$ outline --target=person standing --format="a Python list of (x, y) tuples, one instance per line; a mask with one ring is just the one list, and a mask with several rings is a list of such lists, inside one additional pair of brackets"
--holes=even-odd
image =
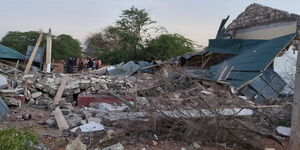
[(84, 68), (84, 63), (82, 59), (79, 59), (78, 67), (78, 71), (81, 72)]
[(94, 65), (94, 63), (90, 57), (87, 64), (88, 70), (89, 71), (91, 71)]
[(98, 69), (100, 68), (100, 64), (98, 59), (95, 59), (95, 68)]
[(73, 73), (73, 62), (72, 58), (69, 58), (66, 63), (66, 73)]

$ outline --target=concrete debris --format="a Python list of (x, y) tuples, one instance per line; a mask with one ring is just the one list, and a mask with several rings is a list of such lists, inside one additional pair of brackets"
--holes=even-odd
[(56, 124), (56, 122), (54, 118), (49, 118), (51, 119), (46, 120), (45, 124), (49, 126), (50, 127), (54, 127)]
[[(53, 143), (62, 145), (50, 136), (54, 130), (60, 133), (54, 138), (61, 138), (65, 141), (80, 134), (83, 138), (78, 137), (67, 145), (66, 150), (83, 150), (96, 148), (91, 146), (103, 146), (116, 141), (123, 140), (102, 150), (123, 150), (125, 143), (131, 143), (144, 139), (152, 146), (159, 147), (163, 140), (168, 139), (190, 141), (188, 145), (178, 145), (178, 149), (202, 149), (201, 143), (221, 143), (216, 145), (226, 148), (231, 146), (235, 149), (245, 149), (241, 147), (250, 145), (252, 141), (258, 141), (262, 137), (272, 138), (279, 143), (280, 139), (291, 135), (291, 118), (292, 104), (291, 95), (283, 93), (286, 84), (282, 76), (276, 72), (276, 57), (284, 55), (291, 45), (299, 45), (299, 26), (300, 16), (283, 11), (256, 4), (252, 4), (225, 29), (225, 25), (229, 18), (223, 19), (215, 39), (211, 39), (208, 46), (200, 52), (186, 54), (164, 62), (158, 61), (149, 62), (143, 61), (130, 61), (111, 66), (107, 66), (87, 72), (82, 71), (72, 74), (41, 72), (27, 73), (30, 68), (42, 69), (34, 67), (27, 66), (24, 73), (16, 68), (22, 68), (19, 62), (17, 67), (0, 63), (0, 120), (14, 122), (18, 121), (34, 126), (36, 122), (44, 127), (38, 128), (43, 130), (43, 136)], [(238, 142), (241, 146), (235, 146)]]
[(21, 107), (22, 103), (21, 101), (14, 98), (8, 98), (8, 100), (6, 102), (8, 106)]
[(119, 143), (112, 145), (108, 147), (103, 148), (102, 150), (124, 150), (124, 146), (120, 143)]
[(34, 98), (34, 99), (39, 97), (42, 96), (42, 92), (35, 92), (31, 94), (31, 97)]
[(128, 108), (129, 107), (123, 104), (119, 106), (115, 106), (107, 103), (90, 103), (90, 107), (96, 108), (101, 110), (110, 112), (113, 111), (121, 111), (121, 112)]
[(24, 91), (24, 95), (27, 100), (30, 100), (32, 97), (31, 92), (29, 90), (25, 89)]
[(76, 132), (77, 129), (80, 129), (81, 132), (89, 132), (100, 131), (105, 129), (103, 125), (99, 123), (91, 122), (88, 123), (83, 125), (82, 125), (78, 127), (76, 127), (70, 130), (72, 132)]
[(291, 128), (290, 127), (278, 126), (276, 129), (277, 132), (282, 135), (286, 136), (290, 136), (291, 130)]
[(103, 121), (101, 119), (97, 118), (89, 118), (87, 119), (88, 123), (92, 122), (99, 123), (99, 124)]
[(75, 127), (79, 125), (81, 125), (82, 117), (81, 117), (76, 114), (70, 114), (66, 117), (65, 118), (67, 122), (69, 127), (71, 128)]
[(69, 126), (59, 107), (56, 107), (53, 113), (54, 116), (57, 124), (60, 130), (64, 130), (69, 128)]
[(75, 140), (71, 141), (71, 143), (66, 146), (66, 150), (87, 150), (87, 146), (83, 143), (81, 142), (80, 137), (77, 137)]

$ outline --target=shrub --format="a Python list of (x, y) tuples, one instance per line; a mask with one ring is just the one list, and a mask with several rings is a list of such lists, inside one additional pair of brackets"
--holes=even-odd
[(0, 149), (3, 150), (30, 150), (30, 148), (28, 146), (29, 143), (36, 144), (37, 144), (37, 139), (35, 135), (34, 134), (34, 130), (32, 127), (20, 129), (18, 129), (14, 127), (8, 127), (10, 128), (5, 128), (0, 130)]

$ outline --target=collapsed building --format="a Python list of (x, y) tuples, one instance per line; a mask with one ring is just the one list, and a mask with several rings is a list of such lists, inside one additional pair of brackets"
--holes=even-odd
[[(198, 54), (186, 55), (179, 58), (180, 62), (182, 66), (189, 66), (187, 69), (193, 77), (213, 80), (221, 83), (225, 83), (231, 86), (238, 92), (252, 99), (256, 102), (260, 103), (267, 99), (275, 99), (279, 96), (286, 85), (285, 81), (274, 70), (274, 58), (284, 55), (291, 45), (297, 48), (295, 44), (299, 38), (298, 34), (299, 30), (299, 22), (300, 16), (295, 14), (290, 14), (287, 12), (256, 4), (252, 4), (225, 28), (225, 24), (229, 18), (223, 19), (217, 34), (216, 39), (210, 39), (208, 47)], [(203, 74), (197, 76), (198, 69), (194, 67), (206, 68), (204, 77)]]
[[(228, 26), (224, 28), (228, 18), (222, 20), (216, 39), (209, 40), (209, 45), (201, 52), (194, 54), (186, 54), (170, 61), (149, 63), (141, 61), (136, 63), (132, 61), (102, 68), (91, 72), (84, 72), (72, 74), (61, 74), (46, 72), (37, 72), (33, 69), (29, 72), (25, 73), (10, 66), (0, 63), (1, 71), (4, 81), (0, 80), (0, 119), (4, 119), (9, 109), (7, 105), (19, 116), (14, 118), (14, 113), (8, 117), (8, 123), (19, 122), (37, 118), (38, 115), (30, 114), (35, 109), (45, 110), (48, 117), (39, 117), (37, 126), (43, 129), (47, 128), (50, 132), (41, 136), (46, 137), (63, 140), (67, 137), (82, 136), (85, 144), (97, 149), (112, 141), (125, 139), (127, 143), (147, 137), (154, 143), (162, 139), (173, 140), (192, 140), (203, 141), (204, 143), (217, 142), (229, 143), (239, 149), (236, 143), (247, 147), (256, 147), (259, 137), (270, 137), (278, 141), (290, 134), (286, 133), (279, 137), (276, 128), (280, 123), (284, 122), (286, 126), (290, 125), (290, 117), (291, 103), (274, 105), (261, 105), (267, 99), (276, 99), (284, 87), (286, 83), (274, 69), (273, 63), (275, 58), (284, 54), (290, 45), (297, 45), (298, 33), (297, 15), (291, 14), (257, 4), (252, 4)], [(62, 132), (58, 135), (53, 135), (58, 128)], [(249, 101), (240, 94), (252, 99), (255, 103)], [(52, 148), (57, 146), (54, 141)], [(124, 148), (122, 144), (118, 143), (119, 146)], [(176, 59), (176, 65), (172, 64)], [(21, 111), (13, 108), (21, 108)], [(255, 139), (255, 144), (251, 140)], [(274, 15), (265, 15), (274, 13)]]

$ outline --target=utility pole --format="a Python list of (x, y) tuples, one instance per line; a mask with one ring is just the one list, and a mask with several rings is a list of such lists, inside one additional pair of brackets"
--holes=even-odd
[(300, 51), (299, 53), (300, 47), (300, 43), (297, 39), (295, 42), (297, 46), (298, 51), (297, 58), (296, 69), (294, 89), (294, 96), (293, 103), (292, 118), (291, 126), (290, 145), (290, 150), (300, 150)]
[(44, 68), (45, 71), (49, 73), (51, 72), (51, 61), (52, 45), (52, 39), (51, 28), (49, 28), (49, 31), (47, 36), (46, 51), (46, 60)]

